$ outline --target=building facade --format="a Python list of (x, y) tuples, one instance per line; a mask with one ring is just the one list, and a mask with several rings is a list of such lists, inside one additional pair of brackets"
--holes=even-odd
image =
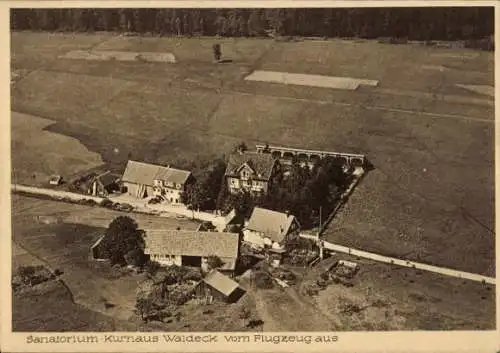
[(253, 194), (267, 194), (272, 186), (273, 180), (278, 174), (280, 169), (279, 161), (275, 159), (269, 154), (264, 154), (255, 152), (239, 151), (229, 156), (228, 164), (225, 175), (227, 186), (230, 193), (235, 194), (243, 191), (247, 191)]
[(252, 214), (243, 231), (243, 241), (244, 241), (256, 247), (261, 248), (284, 249), (288, 241), (299, 236), (300, 230), (300, 225), (296, 217), (290, 214), (274, 211), (258, 207), (254, 207)]
[(134, 161), (128, 161), (125, 171), (122, 177), (122, 184), (128, 194), (138, 198), (159, 197), (163, 200), (170, 203), (182, 203), (182, 196), (185, 191), (188, 184), (194, 181), (191, 172), (173, 168), (166, 166), (162, 166)]
[(216, 256), (222, 261), (222, 265), (217, 270), (228, 275), (232, 275), (236, 267), (238, 257), (240, 236), (236, 233), (201, 231), (175, 230), (146, 230), (144, 235), (145, 245), (145, 254), (149, 255), (150, 259), (157, 262), (163, 266), (173, 266), (171, 265), (197, 267), (206, 272), (210, 270), (209, 259), (212, 256)]

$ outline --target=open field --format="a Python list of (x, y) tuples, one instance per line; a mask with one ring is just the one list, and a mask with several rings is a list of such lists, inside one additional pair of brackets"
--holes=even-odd
[(69, 175), (87, 170), (103, 163), (100, 155), (95, 152), (91, 152), (76, 139), (44, 130), (54, 122), (49, 120), (15, 112), (11, 115), (11, 143), (12, 153), (13, 181), (24, 184), (37, 183), (47, 183), (50, 175), (55, 174)]
[[(368, 41), (333, 41), (287, 43), (261, 39), (221, 39), (223, 58), (234, 61), (222, 64), (212, 64), (211, 46), (218, 39), (156, 38), (133, 38), (104, 35), (50, 35), (38, 33), (12, 33), (13, 70), (32, 70), (16, 82), (12, 89), (12, 109), (47, 118), (57, 122), (48, 129), (76, 138), (90, 150), (99, 153), (105, 162), (120, 171), (128, 157), (175, 165), (178, 160), (209, 158), (228, 152), (237, 142), (244, 140), (249, 144), (259, 142), (366, 154), (375, 167), (362, 182), (326, 232), (326, 237), (333, 242), (370, 251), (487, 275), (494, 276), (494, 142), (494, 111), (492, 98), (462, 89), (456, 85), (493, 85), (493, 54), (462, 49), (443, 49), (406, 45), (386, 45)], [(363, 87), (355, 92), (247, 81), (242, 79), (255, 70), (267, 70), (379, 80), (379, 87)], [(90, 50), (172, 52), (178, 60), (176, 64), (129, 62), (108, 62), (58, 59), (65, 51)], [(421, 69), (425, 66), (445, 66), (447, 70)]]

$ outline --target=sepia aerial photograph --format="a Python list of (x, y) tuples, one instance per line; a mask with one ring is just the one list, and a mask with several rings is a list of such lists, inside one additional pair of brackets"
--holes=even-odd
[(494, 7), (224, 8), (17, 8), (10, 8), (10, 98), (12, 259), (12, 332), (218, 332), (481, 331), (496, 330), (495, 206)]

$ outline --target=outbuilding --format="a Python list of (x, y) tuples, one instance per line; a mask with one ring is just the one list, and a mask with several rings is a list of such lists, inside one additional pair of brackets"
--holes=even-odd
[(231, 303), (236, 302), (245, 292), (239, 285), (238, 283), (216, 270), (212, 270), (199, 282), (194, 291), (197, 298), (204, 299), (209, 302), (216, 301)]

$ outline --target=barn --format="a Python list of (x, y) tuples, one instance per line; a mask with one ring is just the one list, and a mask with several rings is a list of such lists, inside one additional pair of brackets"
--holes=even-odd
[(169, 229), (161, 230), (157, 229), (151, 230), (146, 229), (144, 237), (145, 245), (145, 254), (149, 256), (151, 260), (158, 262), (161, 266), (168, 266), (175, 265), (180, 266), (199, 267), (204, 271), (208, 269), (208, 260), (210, 256), (216, 256), (222, 261), (222, 265), (217, 270), (227, 274), (232, 275), (235, 269), (239, 250), (239, 234), (226, 232), (197, 231), (187, 230), (175, 230)]

